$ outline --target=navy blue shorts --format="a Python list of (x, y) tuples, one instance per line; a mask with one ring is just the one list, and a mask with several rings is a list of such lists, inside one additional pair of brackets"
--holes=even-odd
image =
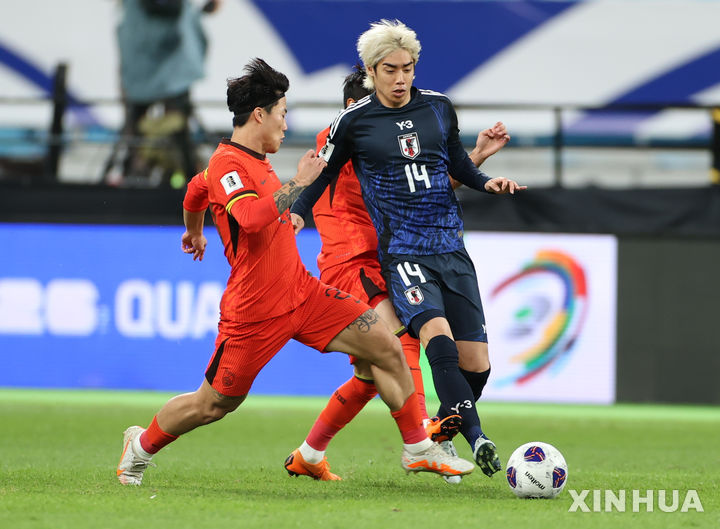
[(487, 342), (485, 319), (474, 266), (465, 248), (451, 253), (425, 256), (407, 255), (390, 255), (383, 261), (383, 271), (392, 303), (399, 319), (406, 327), (411, 335), (417, 338), (419, 331), (426, 322), (435, 317), (444, 317), (448, 321), (455, 340)]

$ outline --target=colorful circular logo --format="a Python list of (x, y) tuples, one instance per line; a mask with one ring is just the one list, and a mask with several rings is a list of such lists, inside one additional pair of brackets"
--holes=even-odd
[(504, 280), (491, 291), (491, 300), (505, 296), (511, 308), (512, 323), (506, 331), (522, 345), (522, 351), (512, 356), (509, 362), (520, 366), (512, 374), (497, 381), (496, 385), (500, 387), (512, 384), (524, 384), (549, 368), (559, 369), (571, 351), (582, 329), (588, 307), (586, 273), (574, 258), (563, 252), (555, 250), (540, 250), (531, 262), (524, 266), (521, 271)]

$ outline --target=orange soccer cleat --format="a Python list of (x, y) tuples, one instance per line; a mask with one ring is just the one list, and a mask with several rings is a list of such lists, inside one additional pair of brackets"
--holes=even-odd
[(425, 427), (428, 436), (433, 442), (440, 443), (444, 441), (452, 440), (454, 436), (458, 433), (462, 424), (462, 419), (460, 415), (451, 415), (442, 419), (436, 416), (429, 419), (429, 421)]
[(290, 476), (306, 475), (311, 477), (316, 480), (326, 481), (341, 480), (343, 479), (330, 471), (330, 466), (325, 456), (321, 462), (314, 464), (306, 462), (298, 449), (296, 449), (286, 459), (284, 465), (287, 471)]

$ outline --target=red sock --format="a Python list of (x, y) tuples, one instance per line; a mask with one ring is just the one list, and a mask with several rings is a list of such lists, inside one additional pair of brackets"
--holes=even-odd
[(412, 444), (420, 442), (428, 438), (426, 431), (422, 426), (422, 421), (418, 401), (418, 397), (416, 393), (412, 393), (408, 398), (401, 409), (391, 413), (397, 424), (405, 444)]
[(157, 422), (157, 417), (155, 416), (146, 431), (142, 433), (139, 440), (142, 447), (147, 453), (152, 454), (156, 453), (165, 446), (176, 440), (179, 436), (172, 435), (165, 432), (160, 428)]
[(418, 398), (418, 404), (420, 408), (421, 419), (428, 419), (422, 373), (419, 363), (420, 359), (420, 341), (412, 337), (407, 332), (400, 337), (403, 351), (410, 369)]
[(353, 376), (335, 391), (308, 434), (306, 441), (310, 446), (316, 450), (324, 451), (333, 437), (339, 431), (358, 414), (363, 407), (378, 393), (374, 383), (367, 381), (363, 381)]

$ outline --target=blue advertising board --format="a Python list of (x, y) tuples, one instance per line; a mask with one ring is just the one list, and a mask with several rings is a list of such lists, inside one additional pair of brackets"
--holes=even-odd
[[(5, 241), (6, 257), (0, 265), (0, 386), (13, 387), (134, 389), (188, 391), (199, 386), (213, 351), (219, 313), (219, 302), (230, 270), (213, 227), (206, 228), (209, 245), (203, 262), (195, 262), (180, 250), (181, 227), (0, 224), (0, 239)], [(292, 340), (262, 371), (251, 392), (265, 394), (328, 395), (352, 373), (345, 354), (322, 354)], [(298, 235), (298, 245), (303, 261), (312, 273), (317, 274), (315, 260), (321, 244), (315, 230), (305, 230)]]
[[(191, 391), (199, 386), (214, 349), (221, 296), (230, 270), (213, 227), (207, 229), (209, 244), (204, 260), (198, 263), (179, 249), (183, 227), (155, 227), (0, 224), (0, 240), (4, 241), (7, 257), (0, 263), (0, 387), (137, 389), (150, 390)], [(467, 232), (464, 243), (476, 265), (490, 339), (489, 348), (494, 374), (484, 394), (490, 400), (609, 403), (615, 400), (615, 356), (617, 240), (610, 235), (523, 234)], [(291, 340), (262, 371), (250, 392), (268, 395), (329, 395), (353, 373), (345, 354), (323, 354)], [(308, 270), (317, 275), (316, 259), (321, 243), (315, 230), (306, 229), (297, 236), (298, 249)], [(426, 362), (422, 359), (427, 396), (435, 397)]]

